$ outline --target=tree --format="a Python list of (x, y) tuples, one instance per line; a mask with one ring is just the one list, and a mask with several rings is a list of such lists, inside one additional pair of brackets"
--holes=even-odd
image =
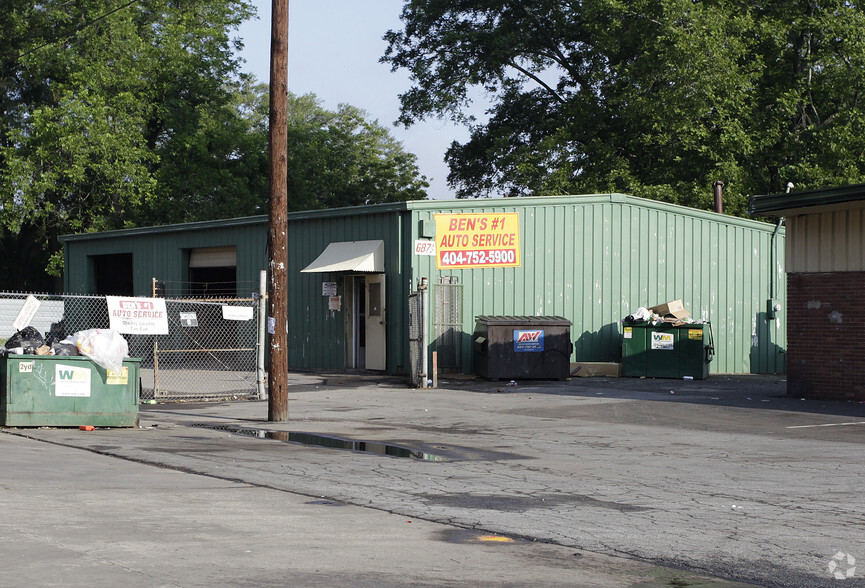
[[(471, 126), (471, 138), (464, 144), (454, 143), (445, 155), (451, 169), (449, 180), (461, 197), (507, 194), (556, 194), (617, 191), (700, 207), (710, 207), (712, 180), (725, 180), (728, 211), (744, 213), (747, 195), (782, 191), (789, 180), (803, 188), (865, 181), (862, 89), (865, 72), (865, 17), (858, 3), (841, 0), (785, 0), (761, 2), (730, 0), (407, 0), (402, 13), (403, 30), (387, 32), (388, 49), (382, 60), (412, 73), (413, 87), (403, 95), (400, 122), (408, 126), (429, 116), (447, 117)], [(477, 90), (483, 91), (491, 104), (484, 122), (471, 117), (472, 95)]]
[[(365, 111), (349, 105), (339, 105), (336, 111), (326, 110), (314, 94), (299, 96), (288, 94), (288, 209), (308, 210), (421, 199), (425, 198), (428, 184), (418, 169), (415, 155), (407, 152), (385, 127), (368, 119)], [(161, 222), (181, 222), (262, 214), (268, 207), (267, 165), (268, 86), (246, 76), (236, 89), (227, 107), (234, 113), (204, 127), (196, 142), (185, 142), (182, 153), (165, 158), (157, 177), (160, 208), (153, 213)]]
[[(0, 159), (0, 236), (6, 260), (0, 264), (4, 288), (52, 290), (59, 286), (44, 274), (61, 275), (62, 259), (58, 237), (64, 234), (252, 215), (267, 210), (267, 86), (240, 72), (239, 45), (229, 33), (254, 12), (246, 0), (48, 0), (39, 3), (7, 0), (0, 27)], [(293, 97), (290, 164), (292, 209), (332, 207), (423, 198), (428, 184), (418, 171), (416, 160), (376, 122), (366, 121), (364, 112), (346, 105), (331, 113), (321, 108), (313, 96)]]
[(290, 94), (288, 108), (288, 189), (290, 208), (297, 210), (329, 208), (422, 199), (426, 197), (427, 180), (418, 171), (416, 156), (405, 151), (400, 143), (391, 136), (388, 130), (375, 121), (367, 121), (365, 112), (355, 107), (343, 104), (334, 111), (324, 110), (314, 95), (295, 96)]
[[(39, 3), (8, 0), (0, 27), (4, 42), (0, 48), (0, 221), (13, 235), (26, 228), (58, 267), (59, 255), (57, 238), (59, 234), (120, 228), (161, 218), (172, 175), (189, 172), (179, 159), (205, 151), (219, 134), (213, 130), (234, 121), (225, 119), (232, 96), (232, 83), (240, 62), (232, 55), (237, 46), (228, 33), (252, 14), (248, 3), (231, 0), (150, 0), (144, 3), (121, 0), (49, 0)], [(223, 178), (213, 176), (210, 187), (198, 187), (204, 193)]]
[(200, 112), (197, 123), (183, 141), (173, 141), (157, 148), (160, 164), (154, 175), (156, 198), (141, 210), (138, 222), (142, 224), (165, 224), (238, 217), (266, 213), (268, 204), (267, 84), (258, 84), (252, 76), (244, 75), (227, 87), (227, 97), (218, 107)]

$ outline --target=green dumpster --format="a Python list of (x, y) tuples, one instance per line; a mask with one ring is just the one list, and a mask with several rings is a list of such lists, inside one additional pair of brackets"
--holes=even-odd
[(133, 427), (138, 423), (140, 359), (124, 359), (121, 371), (108, 371), (86, 357), (19, 355), (10, 355), (4, 360), (0, 360), (0, 425), (14, 427), (59, 426), (68, 427), (87, 425), (103, 427)]
[(681, 378), (705, 379), (709, 373), (709, 365), (715, 355), (711, 327), (710, 323), (673, 325), (661, 323), (657, 325), (633, 325), (624, 327), (622, 351), (622, 375), (626, 377)]

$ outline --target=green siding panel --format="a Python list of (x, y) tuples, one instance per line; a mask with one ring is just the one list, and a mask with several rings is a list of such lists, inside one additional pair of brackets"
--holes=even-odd
[[(574, 361), (619, 361), (621, 356), (621, 319), (638, 308), (681, 298), (695, 319), (712, 322), (717, 353), (710, 370), (715, 373), (781, 373), (785, 368), (786, 331), (783, 319), (767, 322), (765, 310), (770, 288), (769, 281), (773, 225), (619, 195), (483, 201), (452, 207), (439, 201), (435, 209), (416, 210), (411, 243), (417, 238), (420, 221), (433, 219), (433, 213), (475, 213), (520, 212), (522, 267), (436, 270), (434, 257), (416, 256), (413, 263), (415, 279), (424, 275), (436, 284), (442, 275), (454, 275), (466, 289), (463, 312), (463, 326), (467, 339), (473, 331), (475, 315), (558, 315), (573, 321)], [(787, 299), (783, 273), (784, 236), (782, 230), (775, 238), (777, 300)], [(463, 345), (463, 370), (471, 371), (471, 345)]]
[(328, 311), (328, 299), (322, 295), (322, 282), (336, 282), (339, 294), (345, 302), (344, 282), (345, 272), (304, 274), (300, 271), (319, 256), (329, 243), (334, 242), (380, 239), (385, 243), (387, 346), (387, 372), (402, 373), (407, 369), (407, 294), (402, 274), (401, 216), (397, 211), (377, 214), (289, 218), (288, 243), (288, 296), (289, 368), (300, 370), (326, 369), (341, 370), (345, 368), (346, 346), (351, 343), (345, 340), (345, 312)]
[(228, 221), (205, 223), (190, 223), (185, 230), (178, 230), (175, 226), (78, 235), (64, 239), (65, 262), (64, 291), (70, 294), (92, 294), (95, 286), (92, 273), (92, 257), (116, 253), (133, 253), (133, 294), (139, 296), (151, 296), (153, 278), (178, 286), (188, 281), (188, 249), (235, 245), (237, 249), (237, 269), (238, 295), (247, 297), (259, 289), (259, 272), (267, 268), (266, 239), (266, 218), (252, 222), (239, 222)]
[[(342, 297), (345, 274), (300, 274), (300, 270), (317, 257), (330, 242), (377, 239), (385, 241), (388, 373), (408, 373), (408, 292), (425, 276), (434, 285), (443, 277), (456, 277), (463, 286), (462, 371), (472, 372), (471, 336), (476, 315), (563, 316), (573, 322), (571, 333), (575, 346), (573, 361), (619, 361), (621, 350), (621, 319), (638, 308), (680, 298), (696, 319), (712, 321), (717, 356), (710, 369), (714, 373), (779, 373), (785, 370), (786, 327), (782, 312), (779, 320), (766, 320), (766, 306), (774, 276), (776, 300), (785, 305), (784, 231), (774, 225), (621, 195), (609, 195), (415, 202), (288, 214), (288, 276), (289, 368), (301, 370), (343, 370), (346, 356), (345, 312), (331, 312), (321, 292), (322, 281), (335, 281)], [(65, 283), (68, 293), (90, 293), (93, 278), (87, 260), (94, 255), (127, 252), (134, 254), (136, 295), (149, 295), (151, 278), (186, 281), (186, 250), (197, 247), (237, 245), (239, 281), (251, 292), (258, 290), (258, 272), (267, 266), (267, 217), (253, 218), (73, 236), (64, 240), (67, 268)], [(437, 271), (434, 256), (414, 256), (413, 246), (423, 223), (432, 223), (435, 213), (496, 213), (519, 212), (522, 266), (515, 268), (453, 269)]]

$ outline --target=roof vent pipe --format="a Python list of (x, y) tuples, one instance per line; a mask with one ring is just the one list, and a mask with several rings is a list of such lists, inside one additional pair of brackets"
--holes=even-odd
[(714, 194), (715, 212), (723, 215), (723, 192), (724, 182), (718, 180), (713, 182)]

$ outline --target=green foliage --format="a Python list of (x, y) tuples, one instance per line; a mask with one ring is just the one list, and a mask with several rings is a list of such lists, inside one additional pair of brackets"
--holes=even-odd
[[(254, 12), (247, 0), (86, 0), (33, 2), (6, 0), (0, 26), (0, 206), (0, 237), (7, 255), (0, 267), (4, 288), (45, 289), (51, 281), (44, 272), (58, 277), (63, 269), (58, 236), (65, 234), (251, 215), (268, 210), (267, 86), (239, 72), (238, 44), (229, 34)], [(293, 98), (293, 106), (289, 169), (291, 209), (315, 208), (423, 198), (427, 185), (414, 160), (379, 124), (365, 120), (363, 112), (344, 105), (335, 114), (321, 109), (313, 97)]]
[[(750, 2), (738, 0), (408, 0), (402, 14), (404, 29), (386, 34), (389, 45), (383, 61), (410, 71), (415, 85), (402, 96), (402, 123), (409, 125), (430, 115), (447, 117), (471, 125), (471, 139), (448, 149), (449, 180), (463, 198), (492, 194), (554, 194), (619, 191), (698, 207), (710, 207), (713, 180), (725, 181), (728, 211), (744, 214), (747, 195), (782, 191), (789, 180), (801, 188), (865, 181), (862, 92), (865, 61), (865, 16), (858, 4), (842, 0)], [(492, 104), (483, 123), (468, 117), (476, 89), (482, 90)]]
[[(172, 176), (189, 170), (165, 164), (214, 139), (214, 128), (233, 123), (228, 105), (232, 97), (232, 80), (240, 63), (231, 55), (236, 48), (228, 33), (252, 14), (245, 2), (229, 0), (151, 0), (142, 3), (111, 0), (48, 1), (40, 3), (8, 0), (0, 27), (0, 116), (0, 223), (14, 233), (26, 228), (40, 236), (44, 259), (57, 250), (59, 234), (120, 228), (162, 219), (160, 212)], [(222, 179), (216, 177), (210, 186), (194, 186), (193, 199)], [(208, 164), (223, 155), (210, 152)]]
[(180, 125), (190, 124), (190, 132), (183, 135), (183, 140), (167, 142), (154, 148), (160, 158), (160, 164), (154, 175), (157, 198), (141, 211), (140, 222), (144, 224), (164, 224), (237, 217), (263, 213), (267, 211), (268, 183), (267, 139), (267, 87), (244, 75), (232, 88), (218, 108), (200, 108), (182, 104), (170, 113)]
[(365, 112), (349, 105), (340, 105), (336, 111), (327, 111), (321, 107), (313, 94), (299, 96), (289, 95), (288, 118), (288, 193), (290, 208), (297, 210), (327, 208), (422, 199), (426, 197), (427, 179), (419, 174), (415, 156), (404, 151), (402, 145), (391, 136), (388, 130), (376, 122), (367, 120)]

